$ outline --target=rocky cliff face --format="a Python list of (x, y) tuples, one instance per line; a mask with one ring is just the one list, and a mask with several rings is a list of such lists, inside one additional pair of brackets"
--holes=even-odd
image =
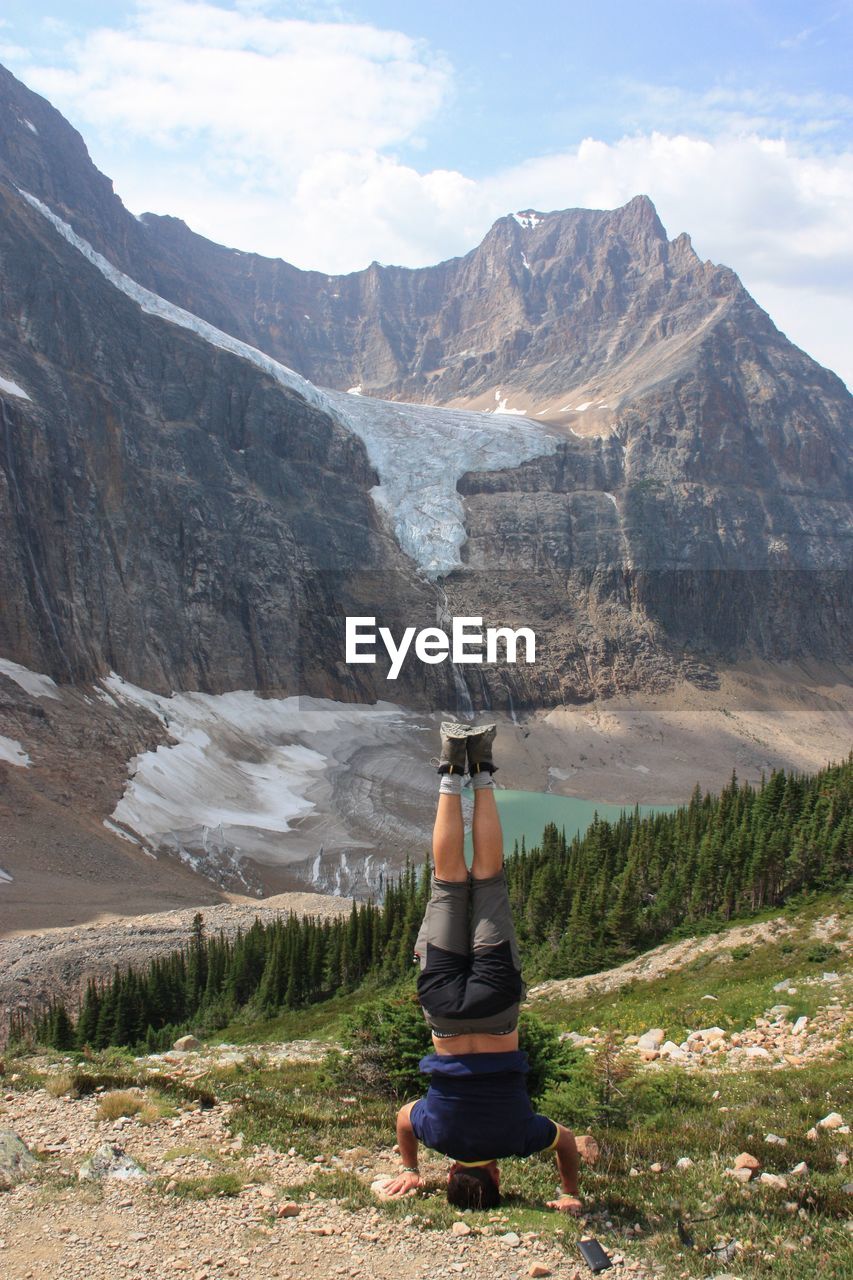
[[(545, 705), (685, 679), (712, 681), (714, 664), (752, 653), (775, 659), (846, 656), (850, 619), (850, 397), (840, 380), (788, 343), (728, 269), (699, 261), (685, 235), (670, 242), (645, 196), (614, 212), (577, 210), (503, 217), (467, 256), (418, 271), (375, 265), (346, 277), (332, 277), (210, 244), (172, 218), (132, 218), (88, 159), (82, 139), (51, 107), (4, 72), (0, 76), (0, 235), (3, 355), (0, 374), (27, 395), (3, 394), (0, 440), (0, 653), (64, 679), (87, 679), (110, 668), (150, 688), (242, 688), (465, 705)], [(132, 280), (326, 387), (362, 387), (359, 415), (369, 417), (368, 396), (480, 409), (525, 410), (542, 429), (541, 447), (501, 462), (512, 418), (477, 418), (502, 433), (451, 487), (465, 526), (460, 556), (431, 582), (371, 491), (389, 481), (342, 408), (283, 385), (254, 364), (136, 306), (55, 231), (18, 191), (32, 193)], [(393, 687), (378, 668), (342, 665), (344, 615), (373, 613), (394, 629), (433, 624), (438, 614), (483, 614), (489, 624), (532, 625), (540, 636), (537, 666), (460, 671), (411, 663)]]

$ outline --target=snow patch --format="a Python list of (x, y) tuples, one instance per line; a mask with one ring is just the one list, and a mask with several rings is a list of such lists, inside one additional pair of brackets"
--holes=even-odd
[(34, 134), (38, 136), (39, 131), (35, 125), (28, 118), (23, 118), (23, 124)]
[(499, 388), (494, 394), (496, 405), (495, 409), (490, 411), (497, 415), (512, 415), (526, 417), (526, 410), (517, 408), (507, 407), (507, 403), (508, 397), (501, 397)]
[(460, 549), (465, 540), (463, 504), (455, 486), (466, 470), (502, 470), (556, 450), (560, 438), (544, 426), (527, 421), (523, 410), (502, 408), (495, 411), (525, 419), (511, 426), (483, 425), (481, 413), (391, 402), (319, 388), (274, 359), (144, 288), (110, 263), (37, 198), (21, 190), (21, 194), (74, 247), (103, 274), (105, 278), (149, 314), (189, 330), (211, 344), (247, 360), (286, 388), (333, 417), (362, 440), (381, 482), (370, 493), (378, 508), (387, 512), (401, 548), (414, 559), (428, 577), (447, 573), (461, 565)]
[(604, 496), (608, 498), (612, 503), (618, 512), (618, 505), (616, 497), (611, 493), (604, 490)]
[(34, 672), (23, 666), (9, 660), (0, 658), (0, 674), (5, 675), (31, 696), (38, 697), (47, 697), (59, 699), (60, 695), (57, 685), (49, 676)]
[(521, 257), (522, 264), (525, 269), (529, 271), (531, 270), (530, 265), (524, 252), (522, 252)]
[(356, 745), (377, 745), (387, 739), (390, 724), (400, 724), (401, 709), (387, 701), (367, 706), (301, 696), (265, 700), (252, 691), (237, 691), (219, 695), (180, 693), (167, 697), (143, 690), (113, 673), (103, 681), (115, 699), (137, 705), (157, 715), (175, 742), (137, 756), (129, 764), (130, 775), (123, 796), (109, 818), (153, 849), (170, 848), (209, 875), (205, 854), (229, 859), (233, 870), (245, 855), (273, 865), (304, 855), (304, 836), (297, 827), (317, 811), (329, 767), (346, 758)]
[(351, 395), (360, 396), (362, 395), (362, 384), (360, 383), (348, 389), (347, 394)]
[(19, 767), (29, 767), (31, 763), (30, 758), (20, 742), (4, 736), (0, 734), (0, 761)]
[(515, 212), (511, 215), (519, 225), (526, 229), (533, 229), (543, 221), (542, 217), (532, 210)]
[(0, 883), (13, 883), (13, 877), (8, 873), (1, 868), (0, 869)]
[(28, 401), (32, 401), (30, 395), (18, 384), (12, 380), (0, 376), (0, 394), (5, 394)]

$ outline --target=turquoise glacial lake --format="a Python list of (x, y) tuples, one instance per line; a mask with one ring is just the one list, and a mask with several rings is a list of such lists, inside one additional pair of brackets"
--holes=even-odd
[[(550, 822), (555, 823), (558, 829), (565, 828), (567, 840), (588, 830), (596, 811), (601, 819), (615, 821), (623, 811), (633, 812), (634, 805), (605, 804), (573, 797), (517, 790), (499, 789), (495, 793), (504, 833), (504, 848), (507, 855), (511, 854), (515, 839), (520, 843), (523, 834), (527, 848), (539, 843), (545, 826)], [(639, 810), (641, 816), (664, 812), (673, 812), (676, 806), (641, 806)], [(465, 848), (469, 863), (472, 855), (471, 832), (466, 830)], [(466, 827), (471, 819), (466, 813)]]

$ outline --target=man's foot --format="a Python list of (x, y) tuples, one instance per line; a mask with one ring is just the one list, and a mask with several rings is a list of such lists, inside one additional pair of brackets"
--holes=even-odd
[(441, 745), (441, 752), (438, 765), (438, 773), (443, 774), (464, 774), (466, 770), (466, 745), (469, 726), (454, 722), (443, 722), (440, 727)]
[(467, 755), (469, 774), (474, 775), (481, 772), (495, 773), (496, 769), (492, 759), (493, 745), (497, 730), (496, 724), (492, 723), (484, 725), (473, 726), (468, 729), (467, 746)]

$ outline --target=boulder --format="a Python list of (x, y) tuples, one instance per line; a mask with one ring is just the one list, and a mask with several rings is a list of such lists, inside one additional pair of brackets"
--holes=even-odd
[(750, 1153), (743, 1152), (735, 1159), (733, 1167), (737, 1170), (745, 1168), (754, 1171), (761, 1169), (761, 1162), (754, 1156)]
[(843, 1118), (838, 1112), (831, 1112), (818, 1122), (817, 1127), (829, 1130), (833, 1130), (840, 1129), (844, 1123)]
[(0, 1129), (0, 1188), (6, 1189), (35, 1171), (39, 1162), (26, 1145), (13, 1130)]
[(202, 1049), (202, 1044), (198, 1039), (191, 1035), (186, 1035), (176, 1039), (172, 1049), (185, 1052), (190, 1051), (194, 1052)]
[(128, 1156), (117, 1144), (103, 1143), (96, 1150), (92, 1156), (87, 1159), (78, 1171), (78, 1177), (80, 1181), (92, 1180), (99, 1181), (105, 1179), (130, 1180), (145, 1179), (147, 1175), (132, 1157)]
[(642, 1050), (660, 1049), (666, 1038), (665, 1033), (662, 1029), (654, 1028), (642, 1034), (637, 1041), (638, 1048)]

